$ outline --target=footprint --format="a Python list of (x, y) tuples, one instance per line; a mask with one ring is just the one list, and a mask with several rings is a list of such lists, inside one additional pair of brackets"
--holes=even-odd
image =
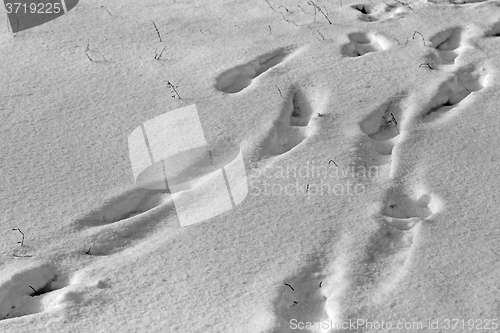
[(472, 67), (459, 70), (455, 76), (441, 85), (435, 97), (434, 97), (426, 108), (427, 111), (424, 113), (424, 117), (427, 117), (426, 121), (434, 120), (447, 114), (451, 110), (459, 106), (462, 101), (472, 93), (483, 89), (486, 84), (486, 80), (487, 76), (484, 69), (480, 71)]
[(378, 309), (382, 306), (387, 306), (391, 301), (391, 292), (396, 288), (407, 272), (410, 264), (408, 260), (412, 252), (415, 239), (418, 234), (418, 228), (405, 231), (399, 230), (383, 224), (369, 238), (366, 246), (363, 250), (364, 255), (360, 259), (353, 273), (352, 282), (355, 286), (352, 297), (358, 300), (359, 306), (350, 311), (345, 320), (351, 319), (355, 321), (358, 317), (373, 321), (378, 319), (371, 317), (377, 314)]
[(414, 227), (417, 223), (430, 217), (442, 209), (443, 205), (441, 200), (434, 194), (429, 193), (420, 186), (418, 188), (413, 194), (416, 199), (412, 198), (401, 188), (394, 188), (389, 189), (385, 199), (380, 213), (383, 219), (388, 226), (401, 230), (408, 230)]
[(386, 38), (382, 36), (375, 33), (352, 33), (348, 35), (349, 42), (342, 47), (341, 52), (344, 56), (355, 57), (362, 56), (368, 53), (386, 50), (390, 48), (391, 44)]
[(280, 155), (289, 151), (298, 145), (306, 139), (311, 129), (309, 125), (313, 115), (312, 98), (296, 87), (290, 89), (289, 95), (285, 103), (284, 110), (280, 119), (276, 121), (269, 135), (264, 141), (264, 148), (272, 155)]
[[(355, 4), (357, 5), (353, 5), (350, 7), (360, 12), (364, 15), (368, 15), (373, 13), (373, 6), (366, 4)], [(377, 19), (374, 18), (375, 22)]]
[(430, 38), (430, 46), (436, 50), (437, 56), (433, 56), (434, 60), (437, 60), (444, 64), (454, 64), (456, 58), (459, 54), (458, 51), (461, 46), (463, 37), (462, 28), (458, 27), (454, 27), (440, 32)]
[[(303, 328), (307, 326), (312, 326), (316, 323), (320, 323), (328, 317), (325, 311), (325, 305), (326, 297), (324, 294), (325, 288), (322, 288), (323, 276), (312, 268), (304, 270), (301, 274), (292, 279), (286, 280), (281, 288), (280, 294), (275, 303), (276, 312), (281, 323), (281, 330), (278, 332), (292, 332), (298, 328)], [(306, 330), (309, 332), (316, 332), (316, 330)], [(316, 324), (316, 328), (320, 326), (320, 324)]]
[(281, 48), (270, 53), (261, 56), (252, 61), (233, 68), (226, 71), (217, 77), (215, 87), (216, 89), (225, 93), (237, 93), (250, 86), (253, 80), (268, 70), (284, 61), (293, 51), (292, 46), (287, 48)]
[(360, 4), (352, 5), (351, 8), (361, 13), (358, 17), (359, 20), (366, 22), (376, 22), (376, 21), (389, 19), (401, 16), (401, 14), (409, 12), (409, 5), (407, 9), (403, 3), (398, 2), (395, 4), (388, 4), (382, 3), (374, 6), (367, 4)]
[(400, 130), (398, 124), (398, 119), (401, 119), (402, 111), (401, 103), (405, 93), (395, 96), (374, 111), (359, 124), (361, 129), (369, 138), (368, 145), (377, 153), (383, 155), (391, 155), (394, 147), (400, 140)]
[(285, 280), (283, 285), (280, 289), (280, 293), (275, 302), (275, 307), (280, 326), (272, 333), (292, 333), (297, 331), (315, 333), (331, 332), (327, 328), (335, 328), (344, 321), (343, 301), (349, 288), (350, 280), (348, 274), (352, 259), (346, 249), (354, 246), (355, 240), (351, 239), (349, 235), (344, 235), (337, 243), (334, 250), (337, 254), (334, 260), (323, 267), (317, 263), (305, 267), (295, 277)]
[(24, 269), (3, 279), (0, 285), (0, 320), (24, 316), (43, 312), (57, 307), (68, 301), (78, 302), (79, 297), (75, 293), (62, 291), (67, 285), (67, 280), (60, 276), (55, 268), (47, 264), (35, 267)]
[(85, 249), (87, 255), (109, 255), (118, 252), (127, 247), (135, 240), (142, 239), (149, 233), (153, 232), (156, 227), (165, 222), (167, 217), (174, 213), (174, 207), (171, 203), (169, 194), (154, 190), (137, 188), (111, 199), (98, 209), (77, 219), (73, 222), (73, 226), (82, 233), (81, 236), (88, 245), (88, 249)]

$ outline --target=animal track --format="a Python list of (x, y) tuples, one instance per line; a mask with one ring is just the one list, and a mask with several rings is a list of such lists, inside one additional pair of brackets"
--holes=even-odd
[[(337, 254), (334, 260), (325, 267), (320, 267), (320, 264), (314, 264), (304, 267), (300, 273), (293, 278), (285, 281), (280, 290), (279, 296), (275, 302), (275, 307), (280, 323), (280, 327), (272, 332), (287, 333), (296, 332), (298, 327), (303, 332), (325, 332), (326, 327), (333, 327), (343, 320), (343, 301), (344, 295), (349, 287), (349, 280), (348, 273), (351, 260), (345, 252), (346, 247), (353, 246), (354, 240), (345, 235), (337, 242), (334, 250)], [(292, 327), (300, 322), (302, 326)]]
[(357, 289), (351, 297), (358, 299), (362, 305), (350, 311), (346, 318), (354, 320), (358, 318), (374, 319), (371, 316), (376, 313), (380, 307), (386, 305), (390, 300), (391, 293), (406, 274), (408, 265), (408, 259), (412, 251), (414, 239), (418, 233), (417, 229), (405, 231), (399, 230), (382, 224), (373, 235), (369, 236), (369, 241), (364, 251), (364, 256), (358, 265), (356, 270), (353, 275), (353, 284), (357, 285)]
[(388, 4), (382, 3), (374, 7), (368, 4), (360, 4), (352, 5), (351, 8), (360, 12), (362, 14), (358, 16), (359, 20), (366, 22), (376, 22), (376, 21), (389, 19), (397, 17), (404, 13), (409, 11), (399, 3), (393, 4)]
[(384, 201), (381, 213), (387, 225), (402, 230), (408, 230), (414, 227), (420, 221), (428, 218), (433, 214), (439, 211), (442, 207), (441, 201), (436, 195), (427, 193), (425, 190), (420, 189), (414, 192), (416, 199), (413, 199), (401, 189), (395, 188), (391, 188), (388, 193)]
[[(317, 323), (323, 321), (327, 316), (325, 309), (326, 296), (324, 294), (325, 288), (321, 287), (323, 278), (320, 273), (308, 271), (307, 270), (294, 278), (285, 282), (281, 289), (280, 295), (275, 304), (278, 316), (282, 322), (282, 327), (292, 328), (289, 326), (295, 322), (307, 323)], [(291, 331), (293, 333), (293, 326)]]
[[(139, 188), (127, 192), (106, 202), (101, 208), (82, 217), (77, 219), (73, 223), (76, 228), (83, 231), (83, 236), (86, 242), (89, 246), (88, 255), (108, 255), (119, 251), (126, 246), (132, 241), (144, 237), (156, 225), (164, 221), (160, 218), (164, 215), (168, 215), (167, 210), (173, 209), (172, 205), (166, 204), (168, 194), (159, 191)], [(154, 224), (148, 221), (156, 221)]]
[(485, 85), (487, 75), (479, 71), (472, 67), (468, 67), (460, 71), (451, 79), (441, 85), (436, 96), (430, 102), (424, 115), (424, 117), (428, 117), (432, 115), (432, 120), (437, 117), (442, 116), (454, 108), (473, 92), (476, 92), (482, 89)]
[(287, 48), (281, 48), (273, 52), (261, 56), (256, 59), (245, 64), (243, 64), (228, 70), (216, 78), (216, 83), (215, 88), (220, 91), (227, 93), (237, 93), (250, 86), (253, 80), (268, 70), (284, 61), (292, 52), (292, 47)]
[(400, 141), (400, 131), (397, 122), (401, 117), (402, 111), (401, 112), (402, 94), (394, 97), (373, 112), (360, 123), (360, 128), (369, 138), (369, 146), (377, 153), (383, 155), (391, 155), (393, 147)]
[(352, 33), (348, 35), (349, 42), (342, 47), (341, 52), (343, 54), (350, 57), (355, 57), (362, 56), (368, 53), (373, 52), (386, 50), (390, 48), (391, 44), (386, 38), (382, 36), (375, 33)]
[(59, 276), (55, 268), (48, 264), (26, 269), (12, 275), (0, 284), (0, 320), (5, 319), (19, 317), (31, 314), (42, 312), (58, 306), (63, 302), (70, 300), (74, 301), (78, 298), (72, 293), (58, 291), (67, 286), (66, 281)]
[(462, 42), (462, 28), (457, 27), (442, 31), (430, 38), (431, 45), (436, 51), (437, 55), (434, 60), (437, 58), (441, 59), (442, 62), (446, 64), (454, 64), (455, 60), (459, 53), (458, 52), (461, 46)]
[(283, 115), (276, 123), (267, 139), (265, 141), (265, 147), (272, 155), (279, 155), (291, 150), (293, 148), (299, 144), (308, 136), (310, 129), (309, 123), (313, 115), (313, 109), (308, 97), (300, 89), (292, 88), (285, 104)]

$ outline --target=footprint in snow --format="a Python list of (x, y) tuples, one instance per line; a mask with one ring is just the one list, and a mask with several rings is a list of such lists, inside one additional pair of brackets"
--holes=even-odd
[(359, 57), (368, 54), (368, 53), (381, 51), (389, 49), (392, 45), (388, 39), (381, 35), (371, 32), (373, 33), (352, 33), (348, 35), (349, 42), (343, 45), (341, 49), (341, 53), (346, 56), (351, 57)]

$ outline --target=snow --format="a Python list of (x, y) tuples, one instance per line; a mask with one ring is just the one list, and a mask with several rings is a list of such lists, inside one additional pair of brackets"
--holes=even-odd
[[(500, 332), (499, 246), (500, 168), (499, 129), (500, 1), (416, 1), (410, 2), (297, 0), (241, 1), (100, 1), (88, 0), (48, 23), (13, 34), (2, 6), (0, 18), (0, 106), (1, 202), (0, 332), (185, 332), (314, 333), (391, 331), (414, 332), (477, 331)], [(180, 180), (196, 174), (199, 178), (164, 189), (137, 186), (134, 181), (145, 167), (156, 177), (163, 164), (143, 152), (146, 147), (160, 155), (169, 155), (187, 170), (177, 170)], [(180, 145), (198, 146), (205, 142), (214, 172), (201, 177), (207, 168), (191, 169), (207, 150), (181, 154)], [(177, 127), (164, 137), (159, 122), (173, 121)], [(202, 127), (189, 122), (197, 116)]]

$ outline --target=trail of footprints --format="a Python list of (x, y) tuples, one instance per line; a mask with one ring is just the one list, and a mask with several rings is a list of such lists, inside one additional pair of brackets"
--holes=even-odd
[[(290, 321), (315, 324), (301, 331), (314, 333), (319, 332), (346, 332), (350, 330), (332, 329), (331, 323), (340, 322), (350, 319), (367, 318), (386, 302), (397, 284), (405, 276), (409, 258), (412, 253), (412, 247), (424, 220), (431, 220), (443, 207), (443, 202), (437, 195), (429, 191), (423, 184), (416, 181), (408, 187), (400, 185), (397, 175), (398, 161), (392, 154), (406, 133), (404, 117), (412, 116), (406, 92), (401, 92), (384, 103), (359, 123), (360, 129), (366, 136), (363, 141), (367, 146), (370, 160), (378, 160), (389, 165), (388, 180), (392, 182), (374, 215), (374, 219), (380, 223), (377, 231), (372, 235), (364, 252), (367, 256), (357, 259), (362, 261), (348, 280), (345, 275), (346, 258), (337, 258), (333, 269), (327, 272), (319, 267), (306, 267), (298, 276), (286, 280), (279, 297), (275, 301), (276, 310), (282, 326), (272, 332), (293, 332)], [(483, 89), (487, 84), (487, 74), (484, 69), (471, 65), (455, 68), (455, 61), (464, 46), (463, 30), (458, 27), (445, 30), (432, 37), (430, 45), (433, 65), (446, 65), (445, 69), (451, 69), (452, 76), (440, 85), (435, 94), (416, 116), (425, 124), (430, 125), (458, 115), (469, 100), (469, 96)], [(343, 48), (343, 54), (351, 56), (360, 56), (378, 49), (372, 45), (374, 40), (362, 34), (349, 35), (351, 42)], [(349, 283), (363, 286), (363, 292), (358, 295), (354, 289), (349, 289), (363, 306), (355, 309), (341, 308), (342, 293)], [(497, 25), (484, 36), (495, 36), (499, 30)], [(325, 289), (327, 280), (336, 285), (329, 290)], [(367, 15), (371, 13), (368, 7), (358, 8)]]
[[(159, 216), (172, 208), (166, 198), (166, 194), (151, 190), (143, 189), (135, 189), (109, 201), (96, 210), (72, 222), (74, 228), (80, 231), (79, 235), (80, 243), (87, 245), (88, 249), (81, 248), (77, 254), (81, 256), (106, 256), (114, 254), (131, 247), (144, 238), (157, 226), (161, 218), (152, 218), (155, 214)], [(23, 268), (0, 281), (0, 320), (15, 318), (60, 309), (80, 303), (82, 297), (81, 293), (85, 292), (90, 288), (102, 289), (107, 287), (106, 283), (100, 280), (94, 281), (77, 281), (77, 271), (72, 274), (62, 272), (62, 268), (51, 262)]]
[[(166, 193), (143, 189), (135, 189), (104, 204), (101, 208), (74, 221), (74, 227), (81, 232), (90, 247), (86, 252), (82, 248), (82, 255), (99, 256), (111, 255), (131, 246), (154, 229), (157, 223), (144, 222), (162, 220), (148, 217), (160, 216), (173, 207), (167, 202)], [(396, 186), (389, 187), (376, 218), (382, 222), (378, 232), (372, 236), (372, 243), (368, 246), (366, 262), (385, 266), (388, 273), (404, 266), (420, 221), (430, 218), (441, 209), (442, 205), (438, 197), (431, 193), (421, 184), (416, 183), (412, 190)], [(74, 281), (52, 264), (40, 264), (22, 269), (0, 281), (0, 320), (14, 318), (60, 308), (80, 302), (79, 283)], [(344, 274), (345, 258), (338, 258), (333, 264), (333, 269), (327, 272), (319, 267), (310, 267), (287, 282), (275, 304), (279, 317), (288, 324), (290, 319), (295, 318), (305, 322), (317, 322), (328, 319), (339, 320), (350, 316), (341, 312), (336, 300), (345, 280)], [(266, 142), (267, 149), (274, 155), (284, 154), (300, 144), (308, 136), (314, 112), (309, 95), (294, 86), (289, 92), (283, 117), (277, 121)], [(359, 124), (366, 137), (367, 145), (373, 154), (387, 157), (392, 170), (396, 167), (391, 157), (405, 130), (397, 121), (405, 117), (404, 107), (405, 93), (401, 93), (382, 105)], [(454, 76), (442, 84), (421, 115), (422, 121), (430, 123), (439, 119), (445, 119), (473, 93), (481, 90), (486, 84), (486, 73), (473, 66), (467, 66), (456, 70)], [(238, 93), (249, 87), (254, 79), (286, 60), (293, 52), (293, 48), (282, 48), (247, 63), (228, 70), (216, 78), (215, 89), (227, 93)], [(461, 28), (452, 28), (436, 34), (430, 40), (433, 51), (428, 58), (436, 65), (453, 65), (461, 49), (463, 38)], [(355, 33), (348, 36), (349, 42), (341, 48), (342, 54), (352, 57), (362, 56), (368, 53), (388, 49), (391, 45), (385, 37), (372, 33)], [(406, 11), (406, 7), (390, 6), (373, 8), (368, 5), (355, 5), (351, 8), (360, 12), (362, 21), (373, 22), (398, 16)], [(379, 292), (374, 294), (373, 305), (379, 304), (398, 277), (386, 276), (378, 271), (379, 278), (373, 285)], [(495, 37), (500, 34), (499, 23), (486, 33), (484, 37)], [(329, 279), (338, 285), (327, 289), (327, 284), (320, 285)], [(105, 288), (106, 284), (100, 280), (92, 284), (97, 288)], [(360, 273), (369, 273), (370, 269), (368, 264), (365, 271)]]
[[(72, 227), (78, 231), (79, 241), (89, 247), (80, 249), (78, 254), (93, 257), (114, 255), (137, 244), (163, 222), (162, 217), (167, 216), (174, 209), (173, 204), (167, 193), (147, 189), (135, 188), (105, 202), (101, 207), (72, 221)], [(61, 272), (61, 268), (50, 262), (32, 267), (22, 268), (7, 278), (0, 282), (0, 320), (10, 319), (64, 308), (66, 305), (80, 303), (81, 288), (106, 288), (106, 283), (99, 281), (88, 283), (83, 287), (81, 282), (75, 281), (76, 271), (72, 276)], [(293, 89), (285, 109), (285, 114), (270, 139), (269, 148), (276, 154), (282, 154), (296, 146), (306, 138), (309, 121), (312, 116), (312, 109), (302, 91)], [(282, 62), (293, 53), (293, 48), (281, 48), (245, 64), (229, 70), (219, 76), (216, 80), (216, 89), (228, 93), (240, 92), (249, 86), (255, 78)], [(30, 246), (24, 245), (22, 249), (16, 249), (15, 253), (27, 253), (31, 256), (33, 251), (28, 251)]]

